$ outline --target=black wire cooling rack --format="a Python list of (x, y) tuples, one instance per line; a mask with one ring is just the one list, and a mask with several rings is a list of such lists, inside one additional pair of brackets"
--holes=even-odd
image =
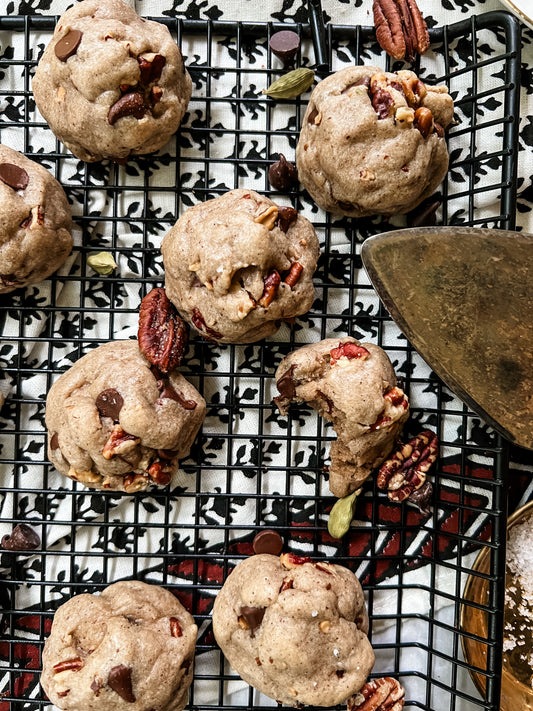
[[(125, 166), (79, 163), (56, 141), (34, 108), (30, 78), (56, 21), (53, 17), (0, 17), (0, 140), (44, 164), (63, 184), (71, 202), (78, 233), (73, 260), (43, 285), (1, 297), (2, 329), (0, 364), (11, 388), (0, 417), (2, 475), (0, 492), (1, 522), (6, 532), (19, 522), (30, 523), (42, 537), (41, 549), (27, 553), (1, 552), (0, 710), (42, 708), (47, 702), (39, 685), (40, 654), (56, 608), (73, 594), (98, 591), (117, 579), (136, 578), (171, 588), (195, 616), (200, 630), (190, 708), (205, 711), (222, 707), (235, 711), (277, 705), (243, 684), (224, 661), (213, 640), (209, 617), (214, 596), (234, 563), (251, 553), (254, 534), (265, 527), (278, 529), (288, 551), (332, 558), (356, 571), (365, 587), (376, 659), (373, 676), (396, 676), (406, 688), (406, 707), (444, 710), (499, 709), (505, 540), (507, 451), (503, 442), (457, 400), (418, 357), (383, 310), (362, 268), (359, 245), (366, 236), (401, 225), (403, 220), (335, 220), (318, 210), (304, 193), (277, 194), (267, 185), (267, 167), (280, 150), (292, 160), (306, 99), (274, 102), (260, 93), (281, 71), (280, 62), (267, 51), (270, 34), (285, 25), (164, 19), (182, 47), (193, 81), (193, 98), (178, 137), (156, 155), (134, 158)], [(324, 250), (315, 279), (317, 298), (312, 311), (267, 341), (247, 346), (219, 346), (193, 339), (183, 370), (208, 400), (208, 416), (192, 452), (169, 487), (131, 496), (95, 492), (63, 478), (46, 462), (44, 400), (53, 380), (88, 349), (110, 339), (135, 335), (138, 303), (147, 290), (163, 281), (159, 241), (184, 208), (235, 187), (255, 188), (303, 211), (315, 224)], [(327, 515), (334, 501), (327, 489), (327, 454), (333, 431), (304, 406), (283, 419), (273, 409), (273, 373), (281, 357), (299, 344), (348, 334), (380, 344), (390, 356), (413, 405), (407, 435), (428, 427), (438, 432), (442, 453), (431, 477), (434, 484), (431, 515), (389, 502), (373, 481), (367, 481), (350, 531), (340, 543), (327, 535)], [(514, 228), (518, 108), (519, 30), (514, 18), (500, 11), (431, 31), (432, 52), (417, 68), (428, 81), (447, 82), (455, 100), (458, 123), (449, 131), (450, 171), (442, 189), (441, 222)], [(480, 544), (490, 545), (489, 598), (482, 607), (489, 617), (486, 644), (486, 697), (482, 701), (472, 684), (461, 651), (460, 619), (463, 587)], [(328, 26), (322, 36), (313, 16), (314, 53), (309, 26), (295, 25), (303, 40), (298, 63), (332, 70), (357, 62), (397, 69), (382, 55), (371, 28)], [(86, 265), (87, 253), (110, 250), (119, 266), (112, 276), (102, 279)]]

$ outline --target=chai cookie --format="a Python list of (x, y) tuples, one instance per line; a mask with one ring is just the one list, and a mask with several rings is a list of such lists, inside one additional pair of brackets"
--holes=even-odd
[(62, 141), (77, 158), (91, 162), (108, 158), (123, 164), (129, 155), (152, 153), (161, 148), (177, 130), (185, 112), (191, 95), (192, 81), (185, 68), (180, 50), (163, 24), (143, 19), (123, 0), (82, 0), (64, 13), (56, 26), (53, 37), (40, 60), (33, 81), (33, 91), (37, 107), (58, 139)]
[(213, 609), (213, 630), (217, 642), (234, 670), (249, 684), (271, 698), (290, 706), (334, 706), (344, 702), (363, 686), (374, 663), (374, 653), (367, 637), (368, 621), (362, 590), (359, 581), (347, 568), (322, 561), (315, 563), (291, 554), (283, 554), (279, 557), (261, 553), (244, 560), (233, 570), (216, 598)]
[(274, 399), (282, 414), (286, 414), (291, 403), (306, 402), (332, 424), (337, 436), (330, 449), (329, 488), (336, 497), (343, 497), (356, 490), (385, 459), (390, 452), (409, 414), (408, 400), (402, 390), (397, 387), (394, 370), (386, 353), (377, 344), (361, 343), (352, 337), (328, 339), (300, 348), (282, 359), (275, 376), (280, 396)]
[(188, 209), (164, 238), (162, 244), (166, 292), (182, 316), (205, 337), (221, 343), (247, 343), (257, 341), (277, 331), (282, 321), (304, 313), (312, 306), (315, 295), (312, 279), (319, 255), (318, 239), (311, 223), (293, 208), (278, 206), (268, 198), (250, 190), (238, 189)]
[(117, 711), (127, 708), (131, 711), (180, 711), (185, 707), (192, 678), (197, 629), (193, 619), (173, 594), (163, 588), (137, 581), (120, 581), (104, 589), (100, 595), (82, 594), (75, 596), (59, 607), (55, 614), (50, 634), (44, 646), (41, 684), (52, 704), (65, 711)]
[(342, 69), (321, 81), (312, 92), (303, 120), (296, 156), (299, 179), (316, 203), (325, 210), (336, 214), (357, 217), (380, 214), (388, 215), (405, 213), (413, 209), (424, 199), (432, 194), (443, 179), (448, 169), (448, 154), (444, 132), (453, 120), (453, 102), (445, 86), (434, 87), (424, 84), (412, 71), (386, 72), (372, 66), (356, 66)]
[(7, 146), (0, 145), (0, 293), (7, 293), (21, 287), (40, 282), (59, 268), (71, 252), (73, 243), (71, 233), (72, 221), (68, 200), (61, 186), (45, 168)]
[(179, 460), (187, 455), (205, 416), (206, 402), (195, 388), (175, 368), (166, 374), (162, 373), (145, 358), (136, 341), (128, 340), (104, 344), (86, 354), (52, 385), (46, 401), (46, 424), (48, 431), (48, 457), (58, 471), (90, 487), (130, 493), (145, 489), (152, 483), (166, 485), (179, 466)]

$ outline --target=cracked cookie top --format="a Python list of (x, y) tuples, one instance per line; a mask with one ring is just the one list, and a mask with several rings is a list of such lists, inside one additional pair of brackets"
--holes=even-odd
[(432, 194), (445, 176), (448, 166), (448, 154), (443, 132), (453, 120), (453, 102), (445, 86), (432, 87), (424, 84), (412, 71), (384, 72), (375, 66), (346, 67), (323, 80), (313, 90), (303, 121), (296, 156), (299, 179), (316, 203), (326, 211), (354, 217), (382, 214), (388, 215), (405, 213), (413, 209), (425, 198)]
[(164, 374), (147, 361), (135, 341), (115, 341), (100, 346), (82, 357), (51, 386), (46, 403), (46, 424), (48, 431), (48, 457), (60, 472), (90, 487), (122, 491), (129, 493), (145, 489), (151, 484), (167, 485), (179, 465), (179, 460), (187, 455), (205, 416), (206, 402), (195, 388), (176, 370)]
[(231, 665), (245, 681), (269, 697), (290, 706), (312, 705), (333, 706), (343, 702), (362, 687), (374, 663), (374, 655), (367, 636), (368, 620), (360, 582), (347, 568), (321, 561), (316, 563), (292, 554), (283, 554), (279, 557), (267, 554), (259, 554), (244, 560), (234, 569), (216, 598), (213, 610), (213, 629), (217, 642)]
[(40, 282), (59, 268), (72, 250), (71, 228), (72, 224), (69, 202), (61, 186), (45, 168), (7, 146), (0, 145), (0, 294), (31, 284)]
[(85, 709), (108, 711), (127, 708), (133, 711), (143, 711), (152, 708), (162, 711), (180, 711), (185, 707), (192, 678), (197, 629), (193, 619), (173, 594), (163, 588), (137, 581), (120, 581), (104, 589), (100, 595), (83, 594), (75, 596), (59, 607), (54, 616), (51, 632), (44, 646), (41, 685), (55, 706), (66, 711)]
[(330, 452), (329, 485), (334, 496), (342, 497), (357, 489), (390, 452), (409, 413), (408, 401), (402, 390), (397, 387), (394, 369), (387, 355), (379, 346), (369, 343), (361, 343), (350, 336), (339, 339), (328, 339), (302, 347), (286, 356), (279, 365), (275, 377), (280, 396), (274, 399), (282, 414), (286, 414), (291, 403), (307, 402), (332, 424), (339, 438), (332, 443)]
[(162, 244), (166, 292), (182, 316), (205, 337), (221, 343), (244, 343), (257, 341), (275, 332), (282, 320), (305, 313), (312, 305), (315, 295), (312, 279), (319, 255), (319, 244), (313, 226), (293, 208), (278, 206), (270, 199), (250, 190), (238, 189), (188, 209), (164, 238)]
[(180, 50), (164, 25), (143, 19), (123, 0), (82, 0), (64, 13), (56, 26), (53, 37), (39, 62), (33, 82), (33, 90), (37, 106), (56, 136), (80, 159), (91, 162), (108, 158), (123, 164), (130, 154), (144, 154), (158, 151), (178, 128), (191, 96), (192, 82), (185, 68)]

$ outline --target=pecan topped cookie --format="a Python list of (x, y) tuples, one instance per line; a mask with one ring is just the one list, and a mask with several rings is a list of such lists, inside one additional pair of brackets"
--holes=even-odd
[(72, 222), (68, 200), (61, 186), (45, 168), (7, 146), (0, 145), (0, 294), (10, 292), (15, 289), (42, 281), (61, 266), (71, 251), (73, 242), (71, 235)]
[(213, 610), (213, 629), (217, 642), (231, 665), (247, 683), (271, 698), (290, 706), (332, 706), (342, 703), (362, 688), (374, 663), (374, 653), (367, 637), (368, 621), (361, 585), (352, 572), (341, 566), (285, 553), (279, 557), (267, 554), (259, 554), (244, 560), (234, 569), (216, 598)]
[(453, 102), (445, 86), (432, 87), (425, 84), (411, 71), (385, 72), (371, 65), (344, 68), (320, 82), (313, 91), (304, 117), (296, 153), (299, 179), (316, 203), (325, 210), (338, 214), (355, 217), (379, 214), (389, 215), (406, 213), (414, 208), (425, 198), (432, 194), (445, 176), (448, 166), (448, 153), (443, 133), (453, 120)]
[(315, 295), (312, 279), (319, 255), (318, 239), (311, 223), (293, 208), (278, 206), (270, 199), (250, 190), (238, 189), (188, 209), (163, 239), (162, 250), (165, 269), (165, 287), (169, 297), (183, 317), (193, 325), (206, 338), (223, 343), (247, 343), (257, 341), (277, 331), (282, 320), (305, 313), (312, 305)]
[(323, 417), (332, 423), (338, 437), (330, 446), (329, 488), (336, 497), (343, 497), (359, 488), (376, 467), (380, 465), (390, 452), (409, 414), (409, 406), (407, 398), (401, 389), (397, 387), (394, 370), (386, 353), (377, 344), (361, 343), (350, 336), (339, 339), (328, 339), (302, 347), (285, 357), (276, 371), (276, 384), (281, 396), (274, 398), (282, 414), (286, 414), (291, 403), (307, 402)]
[(179, 460), (187, 455), (205, 416), (206, 402), (195, 388), (175, 369), (165, 373), (147, 360), (136, 342), (129, 340), (104, 344), (86, 354), (55, 382), (49, 392), (46, 405), (46, 423), (48, 431), (48, 456), (53, 465), (63, 474), (90, 487), (131, 493), (145, 489), (151, 484), (167, 485), (179, 465)]
[(191, 96), (192, 82), (185, 68), (180, 50), (164, 25), (143, 19), (123, 0), (82, 0), (64, 13), (57, 24), (53, 37), (39, 62), (33, 82), (33, 90), (37, 106), (55, 134), (77, 158), (90, 162), (109, 158), (120, 163), (125, 162), (130, 154), (144, 154), (156, 151), (164, 145), (179, 127)]

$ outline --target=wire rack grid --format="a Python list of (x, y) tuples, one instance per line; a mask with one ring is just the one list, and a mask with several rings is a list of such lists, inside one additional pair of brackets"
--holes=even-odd
[[(282, 71), (267, 49), (270, 35), (285, 25), (164, 19), (181, 46), (193, 81), (193, 97), (178, 136), (156, 155), (133, 158), (124, 166), (79, 163), (56, 141), (35, 108), (31, 92), (31, 75), (56, 22), (53, 17), (0, 17), (0, 140), (41, 162), (60, 180), (70, 200), (77, 230), (75, 250), (68, 264), (45, 283), (0, 298), (2, 335), (0, 362), (11, 389), (0, 417), (1, 462), (0, 510), (5, 533), (19, 522), (29, 522), (41, 535), (42, 547), (27, 554), (0, 554), (1, 634), (0, 711), (43, 708), (47, 702), (39, 685), (40, 655), (55, 609), (73, 594), (98, 591), (118, 579), (136, 578), (166, 586), (194, 613), (200, 631), (189, 708), (194, 710), (272, 708), (277, 705), (240, 681), (216, 648), (209, 623), (213, 599), (232, 566), (251, 553), (254, 534), (266, 526), (280, 531), (287, 551), (328, 558), (350, 567), (364, 583), (376, 660), (373, 676), (395, 675), (406, 688), (406, 706), (424, 709), (498, 709), (505, 543), (507, 453), (504, 443), (454, 397), (416, 354), (382, 308), (361, 265), (360, 243), (369, 235), (401, 225), (403, 220), (336, 220), (320, 211), (302, 191), (280, 196), (270, 188), (265, 172), (278, 151), (292, 159), (306, 99), (274, 102), (259, 93)], [(159, 247), (162, 236), (186, 208), (235, 187), (250, 187), (297, 208), (315, 224), (323, 252), (315, 278), (317, 298), (311, 311), (267, 341), (246, 346), (216, 346), (193, 338), (183, 370), (208, 401), (207, 419), (188, 460), (168, 488), (130, 496), (92, 491), (61, 477), (47, 462), (43, 403), (53, 379), (91, 348), (110, 339), (135, 336), (139, 299), (164, 279)], [(339, 542), (327, 535), (327, 515), (334, 501), (327, 488), (327, 454), (333, 431), (304, 406), (282, 419), (273, 408), (273, 373), (282, 356), (301, 344), (348, 334), (380, 344), (389, 354), (413, 405), (407, 435), (428, 427), (438, 433), (442, 451), (433, 478), (432, 514), (427, 516), (410, 507), (391, 504), (371, 479), (366, 484), (350, 532)], [(426, 79), (450, 85), (459, 122), (449, 133), (450, 170), (442, 190), (442, 223), (514, 228), (519, 49), (517, 23), (505, 13), (493, 13), (431, 32), (432, 54), (416, 68)], [(470, 680), (461, 652), (460, 617), (463, 585), (481, 542), (491, 547), (487, 640), (486, 697), (481, 701)], [(332, 70), (357, 62), (393, 68), (377, 46), (372, 28), (327, 26), (327, 61)], [(85, 263), (88, 252), (110, 250), (119, 266), (113, 276), (101, 279)], [(309, 26), (296, 25), (303, 40), (298, 64), (314, 65)]]

